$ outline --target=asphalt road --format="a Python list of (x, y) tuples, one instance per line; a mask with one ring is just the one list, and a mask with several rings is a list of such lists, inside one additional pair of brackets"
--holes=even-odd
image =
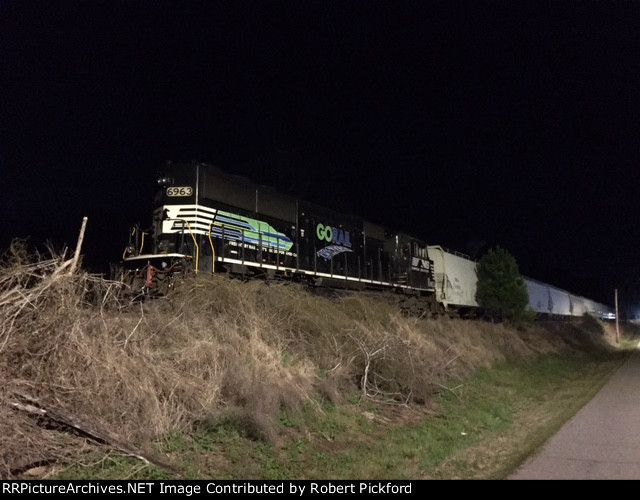
[(545, 444), (539, 452), (528, 460), (514, 473), (507, 479), (522, 480), (607, 480), (640, 479), (640, 350), (636, 350), (628, 360), (590, 402), (586, 405), (552, 437)]

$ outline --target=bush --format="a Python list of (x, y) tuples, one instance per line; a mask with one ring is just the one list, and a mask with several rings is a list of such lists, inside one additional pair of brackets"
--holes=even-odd
[(477, 273), (478, 277), (476, 299), (480, 306), (494, 319), (506, 320), (516, 323), (520, 323), (532, 320), (532, 314), (527, 309), (529, 301), (526, 285), (519, 271), (517, 263), (512, 255), (507, 251), (499, 247), (488, 251), (479, 262)]

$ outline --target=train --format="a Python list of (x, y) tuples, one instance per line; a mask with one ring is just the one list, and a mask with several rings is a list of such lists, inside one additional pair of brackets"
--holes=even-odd
[[(166, 162), (160, 176), (156, 179), (158, 188), (154, 198), (152, 222), (147, 228), (136, 225), (130, 229), (127, 243), (121, 259), (121, 278), (140, 295), (166, 294), (180, 276), (219, 273), (245, 278), (284, 279), (303, 283), (311, 287), (338, 290), (391, 292), (411, 307), (425, 314), (458, 313), (470, 314), (482, 310), (475, 299), (477, 262), (463, 254), (435, 245), (429, 245), (422, 238), (386, 227), (354, 215), (349, 215), (284, 194), (271, 187), (258, 184), (245, 177), (228, 173), (213, 165), (197, 162)], [(525, 277), (530, 299), (530, 307), (539, 315), (566, 317), (594, 314), (604, 317), (611, 313), (611, 308)]]
[[(475, 297), (477, 278), (476, 273), (478, 262), (465, 254), (438, 246), (428, 246), (428, 254), (434, 263), (436, 279), (436, 301), (443, 305), (443, 309), (450, 309), (467, 314), (472, 314), (481, 309)], [(561, 319), (565, 318), (580, 317), (589, 314), (603, 320), (615, 320), (615, 310), (610, 306), (570, 292), (561, 288), (523, 275), (529, 299), (528, 308), (535, 312), (538, 318)]]

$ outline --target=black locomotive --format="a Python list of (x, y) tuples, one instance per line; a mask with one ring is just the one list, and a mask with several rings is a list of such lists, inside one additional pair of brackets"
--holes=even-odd
[(418, 238), (389, 229), (352, 215), (346, 215), (282, 194), (271, 188), (259, 185), (245, 178), (225, 173), (215, 166), (194, 162), (190, 163), (167, 163), (163, 173), (157, 181), (159, 186), (154, 199), (153, 224), (145, 230), (137, 226), (132, 229), (122, 262), (125, 275), (134, 290), (147, 294), (163, 293), (179, 275), (223, 272), (237, 276), (302, 281), (314, 286), (350, 289), (387, 289), (423, 299), (428, 308), (435, 308), (435, 281), (433, 261), (429, 259), (427, 244)]

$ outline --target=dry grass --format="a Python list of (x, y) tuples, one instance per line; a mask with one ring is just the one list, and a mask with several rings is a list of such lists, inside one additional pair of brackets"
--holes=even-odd
[(365, 400), (389, 404), (427, 404), (437, 391), (481, 368), (505, 359), (522, 359), (571, 348), (570, 341), (539, 325), (523, 332), (501, 325), (460, 320), (406, 318), (384, 299), (353, 295), (332, 299), (311, 295), (295, 284), (233, 281), (217, 275), (179, 282), (170, 297), (142, 303), (126, 301), (122, 285), (81, 271), (70, 272), (64, 253), (29, 256), (23, 243), (16, 240), (5, 255), (0, 268), (0, 375), (4, 382), (0, 388), (0, 478), (13, 478), (42, 463), (80, 461), (89, 442), (85, 437), (42, 426), (42, 421), (15, 409), (22, 394), (88, 423), (117, 440), (143, 449), (173, 432), (188, 431), (200, 422), (231, 418), (247, 436), (273, 443), (279, 439), (278, 420), (282, 410), (294, 411), (301, 403), (326, 398), (337, 404), (355, 393)]

